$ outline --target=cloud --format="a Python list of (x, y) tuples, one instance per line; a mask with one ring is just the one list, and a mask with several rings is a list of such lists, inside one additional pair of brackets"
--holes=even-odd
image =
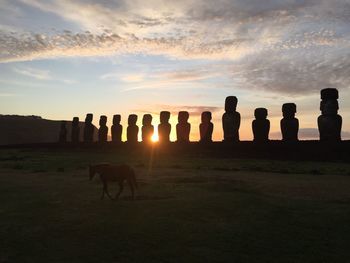
[[(168, 2), (158, 0), (146, 1), (105, 1), (97, 3), (93, 1), (70, 1), (64, 0), (58, 1), (20, 0), (25, 4), (56, 15), (78, 24), (83, 32), (74, 33), (67, 31), (59, 33), (31, 33), (16, 35), (12, 35), (5, 31), (0, 34), (0, 44), (4, 49), (4, 53), (0, 58), (1, 62), (68, 56), (92, 56), (131, 53), (163, 54), (171, 56), (184, 58), (237, 59), (253, 53), (274, 48), (290, 48), (320, 45), (328, 44), (332, 46), (331, 36), (327, 38), (323, 35), (316, 36), (311, 33), (317, 32), (323, 27), (329, 27), (328, 20), (333, 21), (330, 28), (343, 32), (349, 30), (343, 22), (350, 7), (339, 0), (334, 5), (331, 13), (327, 11), (328, 5), (326, 1), (317, 2), (308, 0), (302, 1), (293, 0), (285, 1), (270, 0), (264, 1), (221, 0), (216, 2), (200, 0)], [(310, 36), (306, 37), (305, 32), (311, 32)], [(312, 28), (305, 28), (306, 23)], [(156, 6), (158, 11), (152, 11)], [(333, 8), (339, 6), (343, 8)]]
[(105, 80), (118, 80), (122, 81), (126, 83), (135, 83), (140, 82), (145, 80), (145, 74), (133, 74), (135, 73), (128, 74), (117, 72), (110, 72), (112, 73), (107, 73), (100, 76), (100, 79)]
[[(230, 75), (236, 87), (285, 94), (309, 94), (324, 87), (332, 87), (343, 89), (349, 87), (350, 59), (350, 3), (346, 0), (284, 0), (220, 0), (216, 1), (194, 0), (164, 1), (160, 0), (140, 1), (83, 1), (53, 0), (49, 1), (39, 0), (20, 0), (21, 5), (34, 8), (45, 14), (53, 14), (72, 24), (72, 28), (79, 27), (80, 31), (70, 29), (36, 32), (27, 31), (25, 23), (15, 32), (9, 29), (7, 24), (0, 19), (0, 62), (5, 63), (41, 59), (48, 59), (64, 57), (107, 56), (126, 54), (164, 55), (172, 59), (194, 60), (203, 59), (215, 61), (223, 60), (231, 62), (232, 69)], [(169, 81), (198, 81), (205, 77), (206, 69), (197, 68), (187, 72), (173, 72), (160, 77)], [(125, 78), (125, 82), (140, 82), (142, 78)], [(220, 73), (217, 69), (216, 73), (208, 72), (214, 76)], [(113, 76), (102, 76), (107, 79)], [(13, 3), (10, 8), (15, 9)]]
[[(319, 140), (319, 132), (317, 128), (300, 128), (299, 131), (298, 135), (299, 139), (306, 140)], [(342, 131), (342, 138), (345, 139), (346, 139), (350, 138), (350, 132), (348, 131)], [(281, 137), (281, 133), (279, 132), (273, 132), (269, 135), (271, 135), (271, 137)]]
[(128, 54), (166, 55), (184, 59), (198, 59), (202, 58), (209, 59), (233, 59), (241, 56), (246, 52), (244, 47), (232, 46), (231, 42), (223, 41), (204, 43), (200, 43), (200, 39), (194, 39), (182, 37), (176, 38), (172, 37), (166, 38), (138, 38), (135, 36), (120, 37), (117, 33), (105, 33), (94, 35), (89, 32), (77, 33), (73, 34), (69, 30), (56, 35), (25, 33), (19, 34), (0, 32), (0, 47), (2, 51), (0, 55), (0, 63), (23, 61), (38, 59), (42, 59), (66, 57), (82, 57), (105, 56)]
[(203, 80), (219, 76), (223, 73), (218, 72), (217, 70), (217, 66), (215, 69), (211, 68), (203, 69), (205, 68), (193, 68), (181, 70), (177, 70), (169, 72), (164, 72), (158, 75), (159, 78), (168, 79), (166, 80), (177, 82), (184, 82)]
[[(13, 71), (24, 76), (36, 79), (38, 80), (47, 81), (61, 82), (69, 85), (78, 83), (77, 82), (77, 81), (69, 79), (54, 77), (49, 70), (37, 69), (38, 68), (26, 67), (22, 66), (20, 67), (15, 67), (14, 66)], [(27, 83), (16, 82), (7, 81), (7, 84), (16, 85), (18, 84), (22, 86), (31, 86)], [(37, 82), (34, 86), (40, 86)]]
[(318, 140), (319, 138), (319, 132), (317, 128), (301, 128), (303, 129), (299, 129), (299, 134), (298, 136), (303, 139), (314, 139)]
[(199, 106), (183, 105), (156, 105), (152, 108), (156, 110), (150, 111), (146, 109), (135, 109), (132, 111), (142, 113), (148, 113), (156, 115), (160, 115), (160, 111), (170, 111), (172, 116), (173, 115), (177, 116), (178, 112), (181, 111), (188, 111), (191, 117), (192, 116), (196, 116), (201, 115), (201, 113), (205, 111), (216, 112), (220, 111), (223, 109), (220, 107), (209, 106), (203, 105)]
[(142, 82), (144, 87), (146, 83), (150, 85), (160, 83), (164, 83), (168, 84), (180, 82), (194, 82), (221, 76), (227, 74), (229, 69), (223, 65), (215, 65), (211, 64), (204, 68), (202, 66), (199, 68), (195, 67), (180, 69), (176, 69), (171, 71), (167, 70), (161, 70), (157, 69), (152, 71), (145, 70), (141, 73), (130, 73), (112, 72), (104, 74), (99, 79), (106, 80), (120, 80), (126, 83), (131, 83)]
[[(209, 63), (204, 66), (201, 62), (200, 66), (187, 66), (181, 65), (181, 68), (177, 68), (170, 70), (161, 66), (151, 67), (153, 68), (146, 67), (142, 69), (138, 68), (137, 73), (128, 73), (117, 71), (109, 72), (101, 75), (99, 79), (106, 81), (116, 81), (123, 82), (124, 86), (122, 90), (124, 92), (149, 89), (178, 89), (202, 89), (216, 87), (216, 83), (210, 80), (215, 79), (219, 79), (228, 78), (230, 69), (227, 65), (218, 63)], [(223, 83), (220, 87), (226, 87)]]
[(285, 51), (273, 50), (250, 56), (245, 59), (238, 65), (233, 66), (232, 71), (232, 75), (239, 85), (244, 85), (246, 89), (258, 90), (262, 90), (276, 94), (277, 93), (292, 95), (296, 94), (301, 95), (307, 95), (317, 92), (321, 89), (330, 87), (340, 89), (347, 89), (350, 85), (350, 79), (346, 76), (350, 76), (350, 53), (348, 45), (344, 45), (342, 48), (322, 47), (306, 50), (293, 50)]
[(20, 74), (26, 76), (40, 80), (51, 80), (52, 78), (49, 71), (47, 70), (41, 70), (33, 68), (28, 67), (22, 68), (18, 68), (16, 67), (12, 69), (15, 71), (15, 72)]
[[(299, 139), (304, 140), (319, 140), (319, 132), (317, 128), (300, 128), (298, 134)], [(271, 132), (270, 135), (271, 138), (281, 138), (281, 136), (282, 136), (280, 131), (275, 131), (277, 132)]]

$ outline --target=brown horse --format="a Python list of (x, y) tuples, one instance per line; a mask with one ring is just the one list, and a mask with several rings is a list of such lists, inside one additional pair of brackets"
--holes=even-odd
[(100, 175), (100, 178), (103, 184), (103, 190), (102, 194), (101, 199), (103, 199), (106, 192), (108, 198), (113, 199), (108, 191), (108, 182), (117, 182), (119, 185), (119, 190), (114, 199), (118, 199), (123, 190), (124, 181), (127, 181), (131, 190), (132, 196), (133, 201), (135, 196), (135, 189), (137, 189), (137, 184), (134, 170), (130, 166), (126, 165), (122, 165), (100, 164), (95, 165), (89, 165), (89, 177), (91, 181), (96, 173)]

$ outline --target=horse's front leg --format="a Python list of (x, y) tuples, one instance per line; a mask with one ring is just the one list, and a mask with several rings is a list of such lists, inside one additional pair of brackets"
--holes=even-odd
[(119, 186), (119, 190), (117, 194), (116, 195), (115, 199), (118, 199), (123, 190), (124, 186), (123, 181), (118, 181)]

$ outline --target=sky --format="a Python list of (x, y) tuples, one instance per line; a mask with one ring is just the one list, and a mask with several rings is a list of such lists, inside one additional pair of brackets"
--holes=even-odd
[(199, 139), (200, 112), (208, 110), (212, 112), (214, 127), (213, 139), (219, 141), (223, 139), (221, 119), (224, 109), (225, 97), (232, 95), (238, 98), (237, 110), (241, 115), (240, 139), (252, 140), (251, 122), (254, 118), (254, 108), (267, 107), (271, 124), (270, 139), (280, 139), (281, 105), (290, 101), (297, 104), (297, 117), (300, 123), (299, 138), (304, 139), (318, 139), (317, 120), (319, 114), (320, 90), (324, 88), (337, 88), (339, 92), (339, 113), (343, 118), (342, 139), (350, 139), (350, 0), (175, 0), (99, 0), (0, 0), (0, 114), (37, 115), (47, 119), (70, 120), (76, 115), (83, 121), (87, 112), (95, 114), (93, 123), (98, 126), (99, 115), (107, 115), (109, 127), (114, 114), (121, 114), (125, 132), (127, 124), (127, 116), (132, 113), (139, 115), (138, 124), (141, 128), (142, 114), (152, 113), (154, 126), (159, 125), (159, 111), (170, 110), (172, 128), (171, 139), (176, 140), (175, 127), (179, 110), (186, 110), (190, 112), (191, 133), (190, 138), (194, 141)]

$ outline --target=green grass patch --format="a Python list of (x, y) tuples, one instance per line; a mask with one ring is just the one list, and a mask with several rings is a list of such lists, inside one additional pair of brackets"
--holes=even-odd
[[(137, 156), (111, 152), (61, 152), (20, 150), (8, 151), (2, 150), (0, 157), (0, 262), (347, 262), (350, 255), (348, 248), (350, 241), (350, 189), (349, 164), (340, 163), (284, 162), (261, 160), (211, 159), (187, 156), (181, 158), (170, 156), (158, 156), (151, 162), (147, 155)], [(97, 162), (130, 163), (137, 172), (139, 188), (136, 201), (130, 200), (127, 185), (119, 201), (99, 200), (102, 189), (98, 178), (88, 181), (87, 166)], [(116, 185), (111, 185), (110, 192), (114, 194), (118, 191)]]

